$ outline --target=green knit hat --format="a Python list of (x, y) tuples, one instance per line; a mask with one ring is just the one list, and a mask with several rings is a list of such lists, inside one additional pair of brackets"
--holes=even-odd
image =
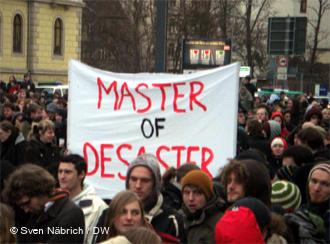
[(292, 212), (296, 210), (300, 207), (301, 201), (301, 194), (299, 188), (294, 184), (288, 181), (284, 181), (280, 180), (282, 181), (277, 181), (272, 184), (272, 193), (271, 200), (272, 204), (275, 204), (280, 206), (287, 212)]

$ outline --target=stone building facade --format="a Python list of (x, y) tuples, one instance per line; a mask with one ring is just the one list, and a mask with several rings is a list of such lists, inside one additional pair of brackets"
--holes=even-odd
[(22, 80), (25, 73), (30, 72), (35, 82), (47, 82), (60, 81), (67, 84), (68, 63), (70, 59), (75, 59), (80, 60), (81, 46), (81, 21), (82, 9), (84, 6), (83, 0), (0, 0), (0, 80), (8, 81), (8, 77), (13, 74), (17, 80)]

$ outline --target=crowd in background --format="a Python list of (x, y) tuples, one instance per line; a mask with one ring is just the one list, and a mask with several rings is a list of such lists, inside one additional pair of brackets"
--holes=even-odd
[[(218, 175), (212, 179), (193, 162), (188, 162), (177, 169), (171, 168), (161, 176), (157, 158), (149, 154), (140, 155), (130, 164), (126, 174), (125, 191), (119, 193), (112, 199), (102, 199), (97, 196), (94, 188), (84, 182), (87, 170), (87, 162), (79, 155), (69, 154), (66, 149), (67, 97), (58, 93), (50, 94), (44, 91), (37, 91), (28, 73), (22, 82), (17, 82), (14, 76), (9, 76), (9, 82), (0, 82), (0, 125), (1, 193), (1, 243), (15, 242), (112, 243), (287, 243), (313, 242), (329, 243), (330, 193), (330, 108), (327, 100), (319, 100), (303, 95), (289, 97), (285, 94), (258, 97), (256, 87), (250, 83), (250, 78), (246, 77), (240, 86), (237, 137), (237, 155), (218, 171)], [(24, 235), (20, 232), (13, 234), (9, 231), (11, 226), (43, 229), (43, 233)], [(51, 234), (45, 231), (47, 227), (82, 229), (82, 233)], [(109, 227), (109, 232), (99, 233), (92, 231), (96, 227), (100, 229)]]

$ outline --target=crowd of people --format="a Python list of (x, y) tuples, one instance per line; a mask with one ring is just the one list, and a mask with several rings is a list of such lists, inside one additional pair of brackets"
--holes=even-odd
[(37, 92), (30, 76), (26, 75), (22, 83), (17, 83), (14, 76), (10, 76), (8, 84), (1, 82), (0, 95), (0, 148), (1, 164), (0, 243), (34, 243), (211, 243), (329, 243), (330, 195), (330, 108), (326, 100), (317, 101), (305, 95), (290, 98), (284, 93), (267, 97), (255, 97), (256, 90), (248, 76), (240, 85), (237, 137), (237, 155), (220, 168), (218, 174), (212, 179), (193, 162), (187, 162), (177, 169), (171, 168), (161, 175), (158, 159), (152, 154), (141, 154), (131, 162), (126, 173), (125, 190), (118, 193), (111, 199), (100, 199), (93, 187), (85, 182), (87, 163), (81, 155), (71, 154), (66, 150), (67, 97), (57, 93)]

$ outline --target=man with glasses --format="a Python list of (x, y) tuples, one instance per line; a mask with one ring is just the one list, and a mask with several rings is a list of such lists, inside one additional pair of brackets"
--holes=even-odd
[(41, 167), (33, 164), (24, 164), (10, 175), (4, 190), (5, 199), (12, 205), (22, 209), (27, 213), (30, 213), (30, 217), (26, 223), (16, 228), (18, 238), (18, 242), (46, 243), (82, 243), (84, 239), (84, 216), (82, 210), (69, 200), (68, 196), (68, 192), (61, 190), (55, 188), (56, 182), (52, 175), (47, 171)]

